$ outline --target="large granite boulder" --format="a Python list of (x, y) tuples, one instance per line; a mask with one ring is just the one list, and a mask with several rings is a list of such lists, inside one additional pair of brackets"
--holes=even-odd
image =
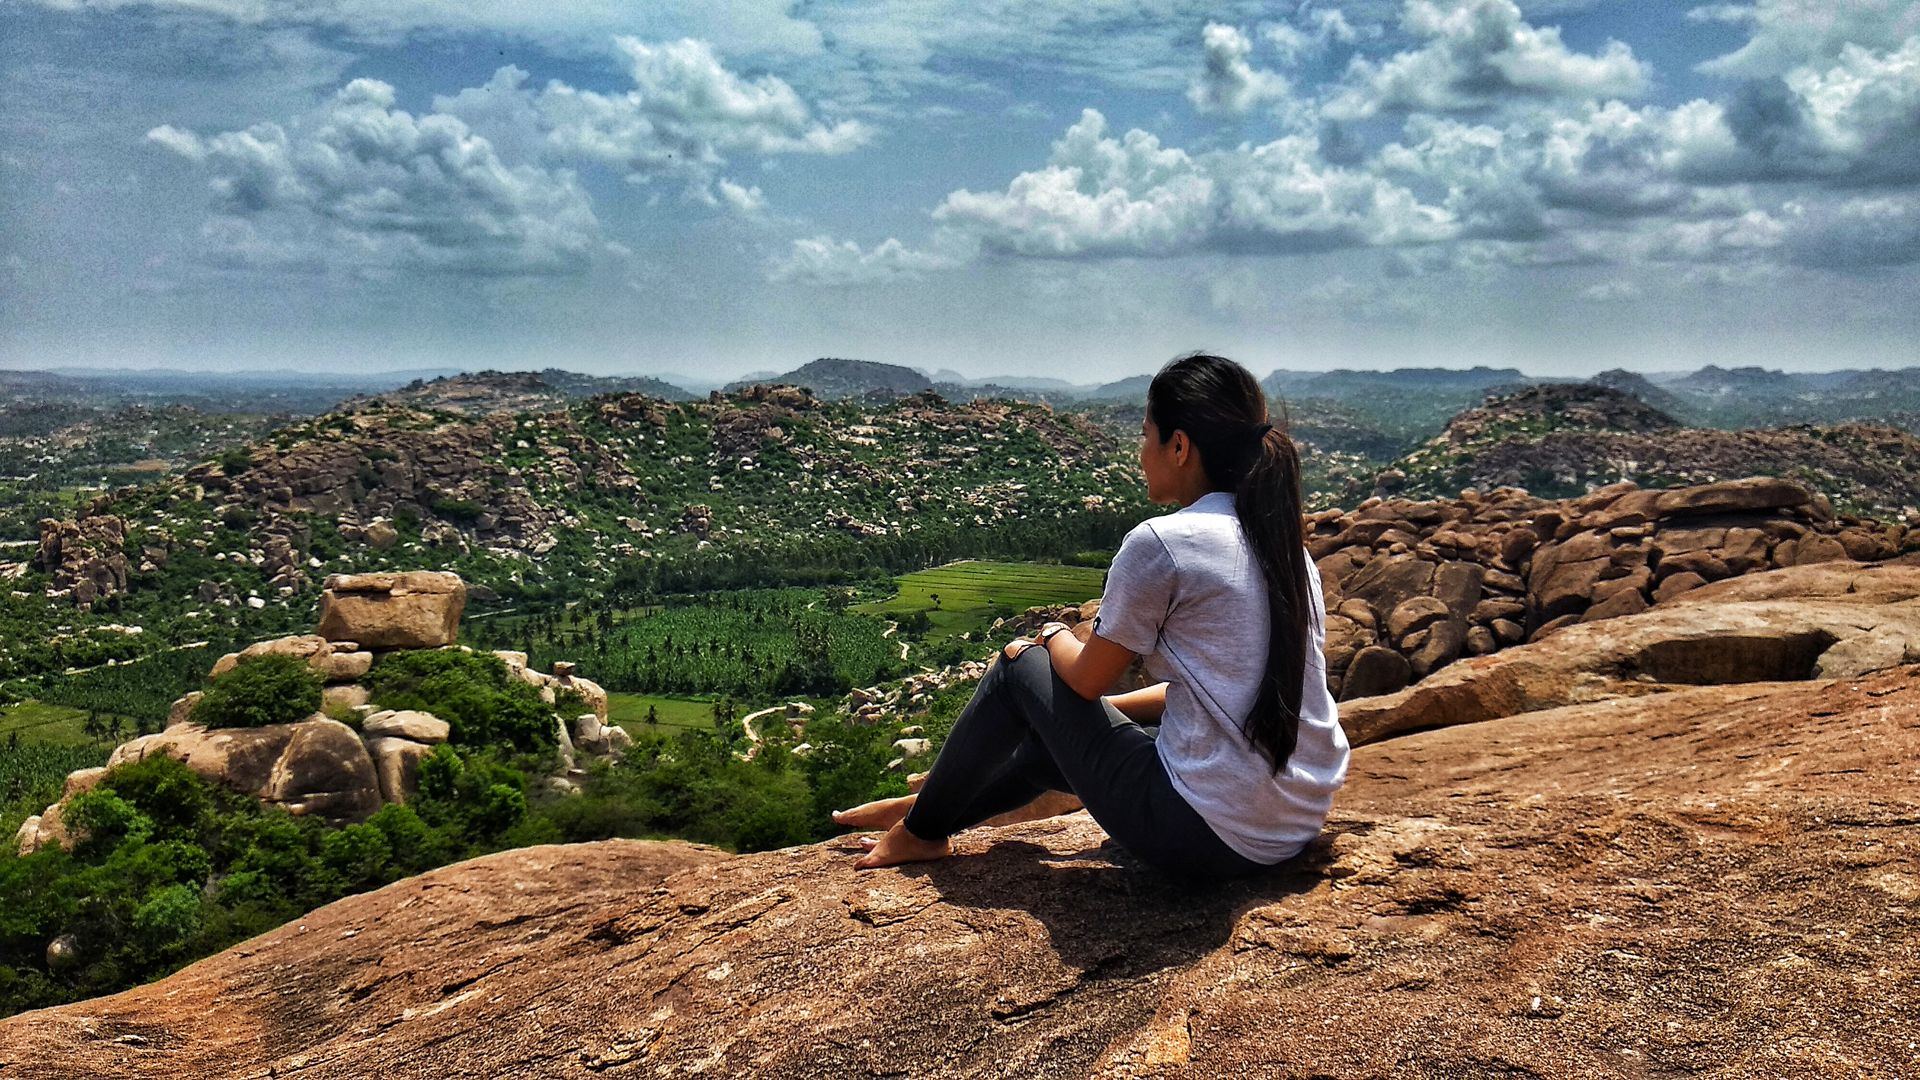
[(372, 762), (381, 798), (387, 803), (404, 803), (411, 799), (418, 791), (418, 774), (420, 763), (434, 752), (434, 746), (402, 737), (373, 736), (366, 739), (366, 748)]
[(208, 677), (215, 680), (234, 669), (242, 659), (273, 655), (285, 655), (307, 660), (310, 667), (326, 676), (332, 673), (334, 646), (328, 639), (317, 634), (293, 635), (253, 643), (237, 652), (226, 654), (216, 661)]
[(366, 649), (408, 649), (433, 648), (454, 644), (466, 597), (466, 587), (457, 574), (434, 571), (333, 575), (327, 578), (320, 602), (318, 635), (330, 641), (351, 641)]
[(251, 728), (206, 729), (193, 725), (178, 726), (122, 744), (110, 756), (108, 767), (158, 754), (175, 757), (205, 779), (284, 807), (295, 814), (315, 814), (335, 822), (364, 820), (382, 805), (372, 764), (360, 736), (346, 725), (318, 714), (304, 721)]

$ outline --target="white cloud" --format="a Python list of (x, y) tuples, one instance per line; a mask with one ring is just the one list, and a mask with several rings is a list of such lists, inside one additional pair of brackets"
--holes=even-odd
[(202, 233), (214, 257), (243, 263), (305, 269), (411, 267), (481, 274), (546, 274), (576, 272), (586, 267), (599, 238), (599, 223), (571, 173), (503, 162), (490, 143), (455, 117), (435, 113), (417, 117), (394, 107), (393, 87), (371, 79), (356, 79), (290, 128), (269, 122), (206, 137), (164, 124), (147, 133), (150, 141), (210, 170), (219, 214)]
[(1205, 250), (1272, 253), (1292, 253), (1358, 246), (1429, 242), (1450, 236), (1452, 225), (1444, 211), (1420, 204), (1408, 191), (1374, 175), (1326, 163), (1313, 136), (1300, 135), (1193, 156), (1178, 148), (1163, 147), (1154, 135), (1134, 128), (1118, 139), (1108, 136), (1104, 116), (1089, 108), (1055, 145), (1046, 167), (1015, 176), (1004, 192), (953, 191), (934, 212), (937, 221), (969, 232), (991, 250), (1036, 257), (1158, 256)]
[(1526, 22), (1514, 0), (1408, 0), (1402, 18), (1403, 29), (1424, 44), (1379, 62), (1355, 56), (1346, 74), (1344, 87), (1332, 96), (1325, 109), (1334, 119), (1353, 120), (1384, 112), (1445, 112), (1481, 110), (1525, 99), (1582, 101), (1639, 95), (1646, 90), (1649, 71), (1623, 42), (1610, 41), (1596, 56), (1572, 52), (1564, 45), (1557, 27), (1537, 28)]
[(724, 178), (720, 178), (715, 185), (718, 200), (734, 210), (744, 214), (756, 214), (764, 210), (766, 205), (764, 195), (758, 186), (746, 187)]
[(1406, 126), (1406, 141), (1389, 144), (1377, 155), (1376, 167), (1388, 175), (1440, 186), (1447, 192), (1442, 205), (1457, 222), (1461, 237), (1533, 241), (1578, 225), (1674, 214), (1697, 216), (1729, 213), (1742, 207), (1696, 188), (1673, 175), (1672, 114), (1655, 108), (1636, 109), (1611, 101), (1570, 116), (1530, 115), (1500, 127), (1416, 115)]
[[(965, 262), (969, 254), (959, 250), (912, 250), (892, 237), (870, 249), (863, 249), (852, 240), (836, 241), (826, 235), (795, 240), (786, 255), (769, 262), (768, 277), (772, 281), (831, 286), (867, 284), (921, 276), (925, 273), (951, 269)], [(945, 237), (949, 246), (959, 238)]]
[(1203, 30), (1204, 63), (1202, 70), (1190, 85), (1186, 96), (1197, 111), (1204, 113), (1242, 114), (1263, 103), (1285, 101), (1292, 92), (1286, 79), (1274, 73), (1253, 68), (1249, 60), (1254, 45), (1237, 27), (1211, 22)]
[(622, 170), (633, 180), (676, 177), (706, 201), (737, 202), (732, 196), (711, 191), (717, 172), (735, 155), (840, 154), (865, 144), (874, 134), (869, 126), (853, 119), (830, 124), (817, 120), (811, 107), (784, 81), (770, 74), (747, 80), (728, 70), (705, 42), (690, 39), (655, 45), (624, 36), (616, 41), (636, 88), (621, 94), (604, 94), (553, 80), (537, 91), (527, 88), (527, 73), (513, 66), (499, 68), (486, 85), (435, 100), (436, 109), (463, 118), (498, 143), (561, 160), (593, 161)]
[(1580, 296), (1584, 299), (1597, 303), (1607, 303), (1637, 299), (1643, 295), (1643, 291), (1637, 283), (1629, 279), (1618, 278), (1598, 283), (1581, 290)]
[(1742, 23), (1753, 27), (1752, 37), (1736, 51), (1700, 64), (1701, 70), (1714, 74), (1758, 79), (1783, 74), (1797, 67), (1828, 62), (1839, 57), (1848, 46), (1878, 50), (1895, 50), (1920, 31), (1920, 5), (1902, 0), (1759, 0), (1751, 4), (1717, 4), (1695, 9), (1696, 17)]

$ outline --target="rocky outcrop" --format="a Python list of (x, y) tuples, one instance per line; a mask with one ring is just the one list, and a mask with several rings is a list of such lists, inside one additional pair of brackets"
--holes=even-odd
[[(209, 781), (283, 807), (296, 814), (315, 813), (335, 823), (364, 820), (385, 803), (406, 802), (416, 794), (419, 764), (451, 736), (450, 724), (426, 711), (376, 709), (360, 680), (373, 669), (373, 645), (387, 652), (409, 647), (469, 648), (453, 644), (466, 588), (457, 575), (432, 571), (331, 577), (321, 606), (321, 633), (268, 639), (219, 658), (208, 679), (224, 678), (247, 658), (279, 654), (302, 659), (325, 680), (322, 712), (298, 723), (210, 730), (191, 721), (202, 692), (193, 692), (173, 703), (165, 730), (124, 743), (111, 753), (110, 766), (160, 753), (177, 758)], [(585, 772), (574, 751), (618, 759), (633, 742), (625, 730), (607, 723), (609, 699), (603, 687), (576, 674), (572, 662), (555, 662), (553, 675), (529, 668), (525, 652), (496, 652), (511, 676), (536, 687), (547, 704), (559, 706), (562, 694), (574, 693), (585, 712), (569, 725), (556, 714), (561, 766), (549, 784), (571, 792)], [(23, 854), (69, 838), (61, 822), (67, 800), (98, 779), (98, 769), (72, 773), (61, 800), (21, 824), (14, 841)], [(358, 732), (332, 716), (357, 722)], [(399, 646), (393, 642), (428, 642), (432, 645)]]
[(1558, 708), (1360, 747), (1323, 840), (1298, 861), (1235, 884), (1190, 888), (1142, 867), (1083, 814), (961, 834), (953, 860), (878, 871), (853, 871), (851, 843), (837, 842), (731, 858), (689, 845), (617, 841), (501, 853), (341, 901), (146, 987), (0, 1021), (0, 1072), (28, 1080), (73, 1076), (491, 1077), (496, 1076), (988, 1077), (1511, 1076), (1894, 1077), (1911, 1069), (1920, 998), (1907, 991), (1920, 967), (1920, 803), (1907, 766), (1920, 758), (1920, 667), (1851, 680), (1714, 686)]
[(401, 572), (329, 576), (320, 600), (318, 636), (331, 641), (351, 641), (373, 649), (407, 649), (436, 648), (454, 643), (466, 598), (466, 587), (457, 574), (434, 571)]
[(1350, 511), (1331, 510), (1309, 515), (1308, 549), (1321, 573), (1326, 605), (1328, 682), (1341, 700), (1393, 692), (1464, 657), (1481, 656), (1573, 626), (1633, 614), (1714, 581), (1772, 569), (1838, 560), (1873, 563), (1920, 552), (1920, 530), (1832, 514), (1823, 497), (1794, 482), (1759, 477), (1686, 488), (1644, 490), (1623, 482), (1572, 499), (1544, 501), (1516, 488), (1463, 492), (1459, 499), (1438, 501), (1370, 500)]
[(1665, 694), (1690, 686), (1858, 677), (1906, 663), (1920, 663), (1920, 566), (1837, 563), (1777, 570), (1702, 588), (1703, 597), (1684, 596), (1639, 614), (1570, 627), (1543, 640), (1460, 662), (1404, 691), (1342, 703), (1341, 723), (1356, 746), (1410, 731), (1479, 722), (1570, 704), (1617, 697)]
[[(179, 760), (204, 779), (285, 809), (296, 815), (314, 814), (336, 824), (363, 821), (383, 804), (372, 761), (359, 735), (340, 722), (318, 715), (300, 722), (247, 728), (209, 729), (186, 723), (121, 744), (110, 754), (106, 769), (161, 754)], [(61, 800), (23, 826), (14, 839), (23, 854), (53, 843), (66, 844), (70, 838), (62, 822), (66, 801), (98, 781), (98, 770), (85, 770), (71, 775)]]
[[(1818, 479), (1821, 489), (1840, 505), (1862, 514), (1896, 518), (1920, 504), (1920, 481), (1910, 465), (1920, 454), (1920, 437), (1886, 423), (1795, 424), (1743, 430), (1681, 427), (1666, 413), (1619, 389), (1596, 385), (1556, 384), (1496, 393), (1480, 406), (1457, 413), (1440, 434), (1377, 473), (1373, 493), (1430, 499), (1471, 487), (1483, 491), (1515, 485), (1545, 496), (1565, 496), (1625, 478), (1648, 486), (1697, 486), (1753, 474)], [(1691, 402), (1715, 413), (1737, 401), (1753, 410), (1746, 419), (1726, 418), (1734, 423), (1779, 423), (1758, 418), (1801, 412), (1805, 403), (1788, 394), (1758, 407), (1751, 387), (1723, 396), (1724, 386)], [(1685, 403), (1657, 390), (1653, 397), (1675, 407)], [(1348, 502), (1369, 493), (1353, 484)], [(1651, 389), (1640, 379), (1637, 391)]]
[(95, 602), (125, 591), (132, 566), (124, 549), (127, 537), (126, 521), (116, 515), (102, 514), (81, 517), (74, 521), (43, 519), (38, 523), (39, 539), (33, 563), (51, 576), (54, 593), (69, 597), (79, 608), (90, 609)]

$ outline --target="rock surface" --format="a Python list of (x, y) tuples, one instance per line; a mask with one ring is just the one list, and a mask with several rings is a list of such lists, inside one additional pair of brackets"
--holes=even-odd
[(1190, 888), (1138, 866), (1083, 814), (960, 835), (954, 860), (859, 873), (845, 841), (732, 858), (687, 845), (621, 841), (510, 852), (440, 870), (337, 903), (144, 988), (0, 1021), (0, 1073), (10, 1077), (410, 1077), (555, 1076), (1001, 1077), (1508, 1076), (1897, 1077), (1913, 1067), (1920, 996), (1920, 667), (1902, 667), (1859, 680), (1700, 687), (1548, 710), (1361, 747), (1324, 839), (1297, 863), (1233, 885)]
[(368, 649), (432, 648), (454, 644), (466, 597), (466, 587), (457, 574), (434, 571), (411, 571), (396, 573), (337, 575), (328, 578), (320, 602), (318, 635), (330, 641), (352, 641)]

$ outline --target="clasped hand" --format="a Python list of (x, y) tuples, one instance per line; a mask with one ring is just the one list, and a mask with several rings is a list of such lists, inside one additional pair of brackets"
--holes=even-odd
[(1008, 643), (1002, 650), (1004, 658), (1011, 660), (1015, 658), (1027, 648), (1041, 644), (1040, 638), (1056, 626), (1063, 631), (1071, 629), (1065, 624), (1057, 622), (1050, 622), (1045, 624), (1030, 637), (1016, 639)]

